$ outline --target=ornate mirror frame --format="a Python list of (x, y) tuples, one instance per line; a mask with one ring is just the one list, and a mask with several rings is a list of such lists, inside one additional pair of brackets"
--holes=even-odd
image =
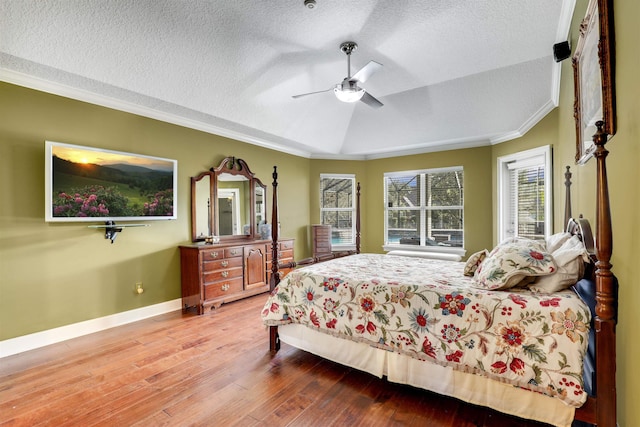
[[(216, 236), (221, 241), (238, 241), (255, 240), (259, 238), (257, 218), (264, 221), (266, 208), (266, 186), (256, 177), (244, 160), (233, 157), (227, 157), (221, 161), (219, 166), (203, 172), (191, 178), (191, 212), (192, 238), (193, 242), (207, 241), (209, 237)], [(220, 202), (219, 195), (224, 191), (231, 198), (236, 197), (240, 200), (235, 200), (235, 205), (243, 211), (233, 214), (233, 231), (228, 234), (221, 234), (220, 217)], [(226, 182), (243, 182), (242, 188), (230, 188), (222, 184)], [(246, 209), (241, 209), (242, 205)]]

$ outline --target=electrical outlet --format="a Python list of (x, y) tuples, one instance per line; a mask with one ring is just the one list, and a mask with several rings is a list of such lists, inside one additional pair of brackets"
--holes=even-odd
[(135, 289), (138, 294), (142, 294), (144, 292), (143, 283), (141, 282), (137, 282), (135, 285)]

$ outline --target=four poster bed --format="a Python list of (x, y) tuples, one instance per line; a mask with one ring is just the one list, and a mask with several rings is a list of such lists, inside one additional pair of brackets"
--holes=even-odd
[[(617, 301), (617, 282), (611, 271), (612, 236), (606, 168), (606, 137), (600, 121), (595, 137), (597, 166), (597, 207), (595, 240), (587, 219), (570, 220), (570, 174), (567, 166), (566, 185), (565, 232), (555, 234), (543, 242), (517, 238), (502, 242), (492, 250), (473, 254), (466, 263), (388, 255), (359, 253), (359, 185), (356, 252), (335, 254), (284, 264), (278, 264), (278, 227), (273, 227), (272, 291), (262, 313), (264, 323), (270, 328), (271, 352), (278, 351), (281, 340), (293, 346), (395, 382), (408, 384), (521, 417), (560, 426), (569, 426), (574, 419), (601, 426), (616, 426), (615, 355), (615, 332)], [(274, 167), (272, 224), (278, 222), (277, 173)], [(301, 267), (282, 278), (279, 269)]]

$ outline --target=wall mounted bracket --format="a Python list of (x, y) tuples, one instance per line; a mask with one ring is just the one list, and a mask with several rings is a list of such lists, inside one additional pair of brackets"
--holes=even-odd
[(123, 228), (128, 227), (145, 227), (149, 224), (126, 224), (116, 225), (114, 221), (106, 221), (104, 225), (91, 225), (87, 227), (92, 228), (105, 228), (105, 239), (109, 239), (111, 242), (113, 244), (119, 232), (123, 231)]

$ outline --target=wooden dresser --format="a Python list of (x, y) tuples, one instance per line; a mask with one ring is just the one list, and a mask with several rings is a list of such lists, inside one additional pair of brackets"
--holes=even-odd
[[(294, 239), (283, 239), (278, 241), (278, 246), (279, 252), (278, 256), (279, 260), (279, 264), (287, 263), (294, 261)], [(269, 250), (267, 254), (267, 262), (266, 266), (267, 274), (267, 285), (270, 285), (272, 270), (272, 265), (271, 261), (272, 257), (272, 251), (271, 242), (269, 242)], [(292, 270), (290, 269), (282, 269), (278, 271), (278, 272), (281, 279)]]
[[(271, 272), (271, 241), (259, 240), (250, 242), (234, 242), (214, 244), (197, 244), (180, 246), (181, 270), (182, 303), (184, 311), (195, 307), (200, 315), (210, 306), (217, 307), (224, 303), (244, 298), (269, 291), (269, 279)], [(278, 243), (282, 255), (281, 262), (293, 261), (293, 239), (285, 239)]]
[(311, 226), (311, 230), (313, 247), (313, 257), (324, 255), (331, 254), (332, 250), (331, 239), (331, 225), (321, 225), (317, 224)]

